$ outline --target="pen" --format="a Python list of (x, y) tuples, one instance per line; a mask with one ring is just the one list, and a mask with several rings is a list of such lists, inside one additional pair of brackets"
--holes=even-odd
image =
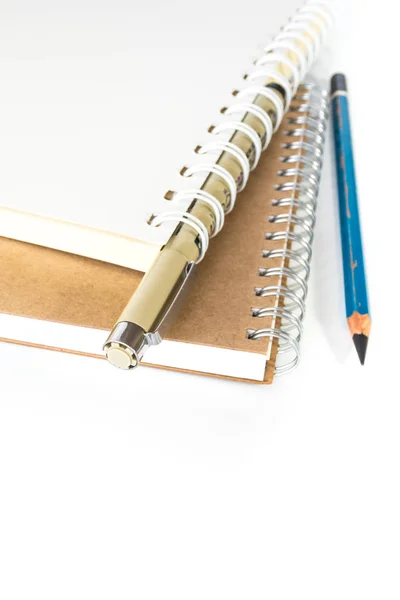
[[(234, 122), (234, 132), (229, 141), (229, 145), (212, 168), (203, 185), (194, 196), (192, 202), (184, 214), (172, 213), (169, 219), (177, 221), (177, 225), (169, 240), (161, 250), (117, 321), (104, 345), (107, 358), (112, 364), (123, 369), (131, 369), (137, 366), (148, 348), (161, 342), (181, 304), (196, 265), (205, 253), (208, 240), (217, 230), (218, 209), (226, 213), (233, 208), (236, 192), (245, 177), (244, 165), (248, 165), (249, 170), (255, 166), (262, 147), (268, 144), (273, 128), (277, 127), (282, 119), (283, 109), (287, 109), (291, 93), (295, 79), (303, 76), (320, 45), (320, 38), (331, 21), (325, 2), (309, 0), (299, 12), (293, 21), (266, 52), (256, 74), (258, 78), (264, 74), (264, 83), (248, 86), (254, 100), (243, 104), (248, 108), (242, 119)], [(209, 203), (213, 197), (214, 209)]]
[[(139, 364), (143, 355), (148, 348), (161, 342), (164, 335), (183, 301), (188, 281), (192, 276), (202, 249), (197, 241), (198, 233), (189, 224), (180, 223), (167, 243), (162, 249), (119, 318), (104, 346), (107, 358), (115, 366), (125, 369), (134, 368)], [(231, 196), (224, 182), (218, 175), (210, 174), (203, 186), (204, 191), (218, 199), (225, 213), (230, 208)], [(194, 200), (187, 210), (206, 227), (208, 235), (212, 235), (215, 228), (215, 216), (209, 205), (200, 200)], [(217, 163), (224, 168), (238, 181), (242, 175), (241, 165), (229, 155), (223, 153)], [(250, 165), (254, 160), (254, 148), (246, 134), (236, 132), (230, 141), (243, 150), (249, 157)], [(242, 121), (257, 131), (261, 139), (265, 134), (262, 125), (256, 117), (248, 115)], [(260, 98), (259, 105), (273, 114), (271, 118), (277, 119), (267, 98)]]
[(338, 196), (345, 294), (347, 321), (360, 362), (364, 365), (371, 325), (371, 320), (369, 312), (365, 269), (363, 253), (359, 211), (350, 124), (347, 86), (345, 76), (341, 74), (335, 74), (331, 80), (331, 91), (335, 146)]

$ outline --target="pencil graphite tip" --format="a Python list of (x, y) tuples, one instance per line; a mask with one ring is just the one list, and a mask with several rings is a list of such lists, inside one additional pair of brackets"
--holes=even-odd
[(362, 334), (354, 334), (353, 337), (353, 341), (360, 361), (362, 365), (364, 365), (366, 354), (368, 342), (368, 338), (369, 339), (366, 335)]

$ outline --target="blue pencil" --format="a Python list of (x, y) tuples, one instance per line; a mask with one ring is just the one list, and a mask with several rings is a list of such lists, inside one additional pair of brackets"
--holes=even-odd
[(371, 326), (368, 302), (366, 278), (362, 246), (362, 241), (353, 154), (349, 114), (349, 107), (346, 80), (344, 74), (335, 74), (331, 80), (331, 93), (335, 146), (341, 237), (347, 321), (361, 364), (364, 364)]

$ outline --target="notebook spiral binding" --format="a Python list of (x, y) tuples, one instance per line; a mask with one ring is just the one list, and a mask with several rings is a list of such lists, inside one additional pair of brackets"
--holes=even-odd
[[(259, 318), (272, 317), (273, 326), (248, 331), (248, 338), (255, 339), (266, 337), (278, 339), (278, 359), (275, 368), (275, 375), (281, 375), (292, 370), (297, 366), (300, 356), (300, 342), (303, 330), (302, 323), (305, 312), (305, 302), (307, 294), (316, 206), (323, 159), (323, 146), (329, 111), (327, 92), (314, 84), (302, 84), (294, 98), (298, 103), (292, 109), (305, 116), (286, 119), (290, 129), (285, 131), (285, 135), (293, 137), (294, 141), (283, 144), (283, 149), (294, 151), (290, 156), (282, 156), (280, 161), (288, 166), (276, 172), (279, 177), (294, 177), (293, 181), (280, 183), (275, 186), (276, 191), (291, 192), (287, 197), (272, 200), (272, 206), (289, 209), (285, 212), (270, 217), (270, 221), (284, 224), (282, 230), (265, 235), (268, 240), (284, 240), (288, 243), (285, 249), (268, 250), (263, 252), (263, 258), (276, 258), (281, 260), (281, 266), (260, 269), (259, 274), (263, 277), (279, 276), (280, 284), (256, 288), (255, 294), (263, 297), (272, 296), (276, 298), (276, 304), (272, 307), (252, 309), (252, 316)], [(280, 320), (280, 327), (276, 326), (276, 320)], [(295, 163), (296, 167), (290, 167), (291, 163)]]
[[(237, 195), (245, 186), (250, 172), (256, 167), (262, 151), (268, 146), (273, 134), (279, 127), (285, 113), (289, 108), (298, 86), (313, 63), (333, 21), (330, 3), (323, 0), (308, 0), (268, 46), (264, 50), (264, 54), (254, 62), (255, 69), (245, 77), (247, 84), (242, 90), (234, 93), (236, 102), (224, 109), (224, 115), (234, 117), (212, 128), (215, 140), (198, 148), (197, 153), (206, 155), (216, 151), (229, 154), (234, 157), (241, 167), (241, 176), (237, 181), (225, 167), (214, 162), (193, 165), (185, 169), (183, 176), (188, 177), (198, 173), (208, 176), (212, 174), (218, 175), (225, 184), (230, 196), (229, 206), (224, 211), (219, 200), (202, 188), (188, 189), (173, 192), (172, 199), (178, 210), (166, 211), (151, 217), (149, 224), (153, 226), (159, 226), (167, 222), (187, 225), (195, 231), (198, 237), (200, 250), (197, 263), (203, 259), (208, 246), (209, 237), (215, 236), (223, 227), (225, 214), (233, 209)], [(190, 212), (190, 208), (182, 210), (178, 207), (188, 201), (201, 201), (209, 205), (215, 220), (214, 230), (210, 234), (205, 226)], [(249, 138), (253, 151), (252, 161), (243, 150), (233, 143), (219, 138), (220, 134), (227, 131), (240, 132)], [(256, 116), (263, 125), (264, 133), (261, 139), (259, 132), (234, 116), (247, 113)], [(257, 96), (267, 98), (274, 108), (274, 120), (269, 113), (255, 103)], [(297, 136), (297, 130), (303, 132), (304, 123), (301, 118), (295, 124), (301, 127), (293, 129), (292, 136)], [(310, 163), (310, 173), (303, 172), (303, 177), (308, 177), (315, 183), (312, 164)], [(307, 115), (307, 123), (315, 117)], [(298, 59), (289, 58), (288, 53)], [(316, 136), (321, 135), (317, 127)], [(261, 79), (269, 83), (259, 83)]]

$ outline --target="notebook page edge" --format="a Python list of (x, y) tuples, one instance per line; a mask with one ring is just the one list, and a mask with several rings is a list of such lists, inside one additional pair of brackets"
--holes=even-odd
[[(248, 380), (263, 381), (266, 364), (266, 355), (238, 350), (208, 346), (197, 344), (164, 340), (162, 344), (151, 348), (146, 357), (146, 363), (151, 366), (163, 367), (228, 377), (242, 378)], [(0, 313), (0, 339), (5, 342), (20, 343), (31, 345), (42, 348), (57, 349), (67, 352), (73, 352), (103, 359), (102, 346), (105, 334), (104, 330), (40, 320), (14, 315)]]

